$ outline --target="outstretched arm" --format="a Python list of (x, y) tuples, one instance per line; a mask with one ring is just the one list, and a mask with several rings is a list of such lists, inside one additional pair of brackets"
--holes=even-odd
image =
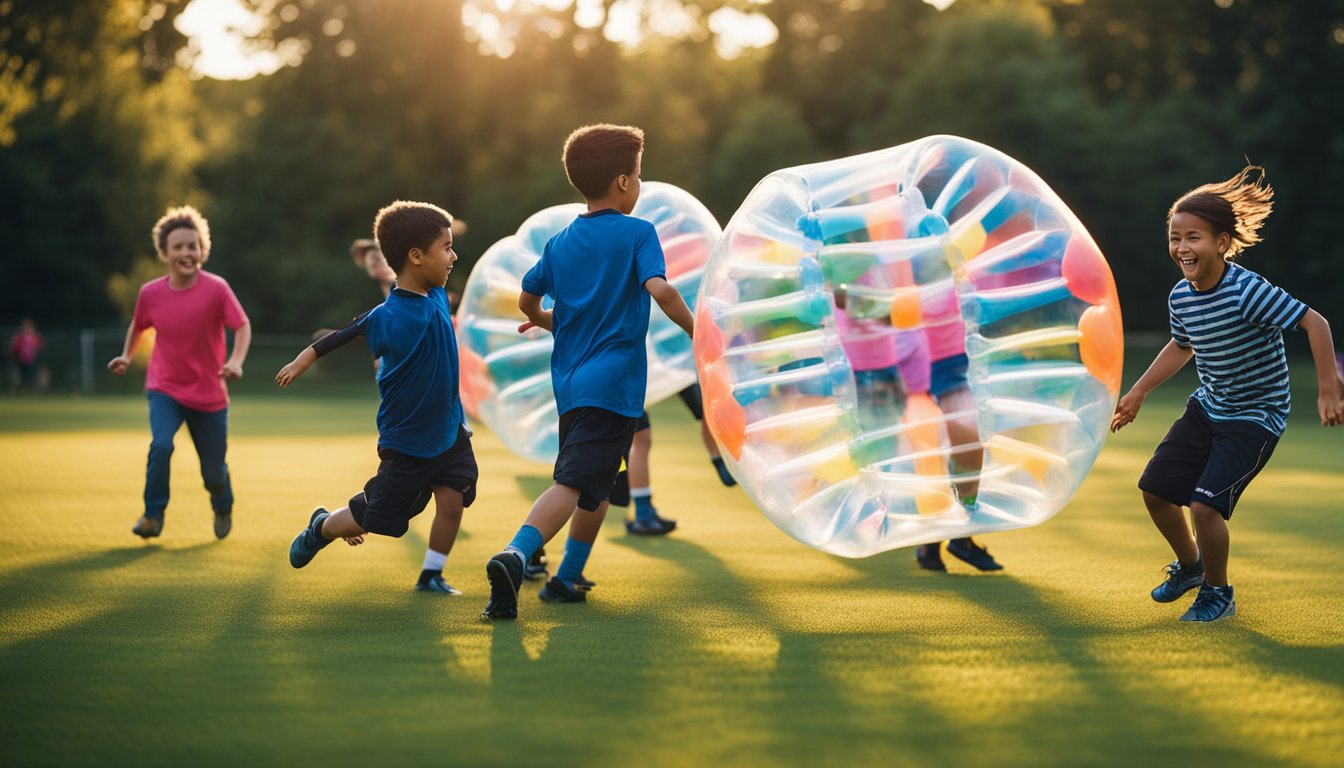
[(1172, 339), (1158, 354), (1148, 369), (1133, 386), (1130, 391), (1121, 398), (1117, 404), (1110, 430), (1114, 433), (1134, 420), (1146, 397), (1150, 392), (1177, 372), (1193, 357), (1193, 349), (1182, 347)]
[(693, 326), (694, 322), (692, 314), (679, 291), (662, 277), (652, 277), (644, 283), (645, 288), (666, 315), (670, 319), (686, 332), (688, 336), (693, 336)]
[(1298, 325), (1307, 333), (1317, 372), (1318, 388), (1318, 411), (1322, 426), (1333, 426), (1344, 424), (1344, 382), (1336, 368), (1333, 343), (1330, 327), (1327, 320), (1314, 310), (1308, 309)]

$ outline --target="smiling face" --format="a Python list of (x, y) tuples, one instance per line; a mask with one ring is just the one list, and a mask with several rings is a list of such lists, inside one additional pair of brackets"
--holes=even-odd
[(1192, 213), (1179, 212), (1172, 215), (1169, 227), (1169, 253), (1185, 278), (1198, 290), (1207, 290), (1215, 286), (1226, 268), (1224, 257), (1231, 243), (1230, 235), (1225, 232), (1214, 235), (1212, 225), (1206, 220)]
[(175, 284), (190, 284), (196, 277), (200, 268), (208, 258), (208, 254), (202, 248), (200, 235), (195, 229), (188, 227), (179, 227), (167, 233), (163, 250), (159, 252), (160, 259), (167, 265), (170, 278)]
[(432, 288), (445, 286), (448, 277), (457, 259), (457, 255), (453, 249), (453, 236), (450, 228), (444, 226), (440, 233), (426, 249), (412, 249), (408, 257), (408, 263), (411, 280), (403, 287), (423, 293)]

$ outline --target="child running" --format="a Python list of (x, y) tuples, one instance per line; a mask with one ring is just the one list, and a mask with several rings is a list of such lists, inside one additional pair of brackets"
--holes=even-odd
[[(588, 210), (546, 243), (541, 259), (523, 278), (519, 307), (529, 319), (519, 330), (537, 326), (553, 333), (552, 382), (559, 412), (559, 450), (553, 473), (555, 484), (540, 495), (508, 547), (491, 558), (486, 569), (492, 595), (481, 617), (488, 619), (516, 619), (518, 591), (529, 559), (572, 518), (561, 567), (538, 594), (547, 602), (584, 602), (588, 583), (581, 574), (608, 508), (608, 499), (643, 410), (647, 373), (646, 339), (651, 297), (670, 318), (691, 335), (694, 319), (679, 292), (665, 278), (664, 258), (654, 225), (630, 215), (639, 197), (643, 132), (634, 127), (599, 124), (577, 129), (564, 142), (563, 161), (569, 182), (585, 197)], [(554, 299), (553, 310), (541, 309), (545, 295)]]
[[(226, 280), (202, 269), (210, 256), (211, 243), (208, 222), (194, 207), (170, 208), (155, 224), (151, 234), (160, 260), (165, 263), (167, 274), (141, 287), (121, 354), (109, 361), (107, 368), (115, 375), (123, 375), (130, 365), (132, 353), (142, 333), (152, 327), (157, 332), (145, 379), (152, 438), (147, 463), (143, 514), (131, 531), (145, 540), (162, 534), (170, 487), (170, 471), (175, 435), (185, 421), (197, 451), (202, 476), (214, 514), (214, 535), (221, 540), (231, 532), (234, 497), (226, 459), (229, 403), (226, 380), (241, 378), (252, 335), (249, 320)], [(226, 359), (225, 327), (235, 331), (233, 351)]]
[[(1183, 275), (1168, 297), (1171, 339), (1131, 390), (1119, 400), (1110, 429), (1117, 431), (1135, 419), (1147, 395), (1194, 357), (1200, 384), (1148, 464), (1138, 483), (1151, 518), (1177, 557), (1166, 569), (1168, 578), (1150, 593), (1155, 602), (1169, 603), (1198, 587), (1197, 596), (1180, 621), (1211, 622), (1236, 615), (1234, 590), (1228, 579), (1229, 540), (1228, 523), (1239, 497), (1269, 459), (1286, 425), (1290, 402), (1289, 375), (1281, 331), (1300, 328), (1307, 333), (1317, 372), (1319, 419), (1324, 427), (1344, 422), (1344, 381), (1336, 371), (1330, 325), (1322, 316), (1261, 276), (1231, 261), (1243, 250), (1261, 241), (1259, 230), (1272, 208), (1273, 194), (1260, 167), (1250, 166), (1226, 181), (1200, 186), (1181, 196), (1168, 211), (1169, 254)], [(1194, 536), (1181, 508), (1189, 506)]]
[(354, 323), (315, 342), (278, 373), (276, 380), (281, 387), (289, 386), (322, 355), (356, 335), (364, 335), (374, 357), (383, 360), (377, 375), (381, 401), (377, 416), (379, 466), (376, 474), (345, 506), (332, 513), (319, 506), (289, 549), (292, 567), (303, 568), (330, 542), (341, 537), (354, 546), (368, 532), (400, 538), (433, 495), (436, 506), (425, 561), (416, 589), (459, 595), (441, 576), (459, 529), (463, 510), (475, 500), (478, 470), (460, 403), (457, 349), (445, 285), (457, 257), (454, 251), (450, 214), (430, 204), (397, 201), (379, 211), (374, 223), (375, 236), (397, 280), (384, 303), (356, 319)]

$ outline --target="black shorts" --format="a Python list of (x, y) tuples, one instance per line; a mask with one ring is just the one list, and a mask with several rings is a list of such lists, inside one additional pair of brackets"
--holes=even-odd
[(380, 464), (376, 475), (367, 482), (363, 490), (350, 499), (349, 506), (356, 523), (368, 532), (395, 537), (405, 535), (411, 519), (422, 512), (432, 496), (434, 487), (448, 487), (463, 493), (463, 507), (469, 507), (475, 499), (479, 471), (467, 430), (463, 427), (452, 447), (438, 456), (430, 458), (415, 457), (387, 448), (379, 448)]
[(1228, 520), (1241, 494), (1270, 458), (1279, 438), (1262, 426), (1243, 420), (1219, 421), (1212, 420), (1197, 402), (1191, 398), (1184, 413), (1172, 426), (1156, 450), (1139, 481), (1139, 489), (1179, 506), (1188, 506), (1193, 502), (1203, 503), (1219, 511)]
[(580, 494), (578, 508), (593, 511), (610, 495), (622, 462), (626, 458), (639, 420), (596, 407), (578, 407), (561, 414), (559, 420), (559, 450), (553, 477), (556, 483), (579, 489)]
[(680, 391), (678, 395), (697, 421), (703, 421), (703, 405), (701, 388), (699, 384), (695, 383)]

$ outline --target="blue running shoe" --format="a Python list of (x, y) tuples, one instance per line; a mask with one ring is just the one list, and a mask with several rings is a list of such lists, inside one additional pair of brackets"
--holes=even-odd
[(480, 616), (485, 619), (517, 619), (517, 598), (520, 585), (524, 578), (525, 563), (521, 553), (509, 548), (492, 557), (487, 564), (486, 572), (490, 585), (490, 600)]
[(461, 591), (453, 587), (445, 581), (441, 575), (434, 575), (422, 581), (418, 581), (415, 585), (415, 590), (451, 595), (462, 595)]
[(1151, 592), (1152, 600), (1161, 603), (1173, 602), (1192, 589), (1202, 586), (1204, 580), (1204, 573), (1201, 562), (1197, 561), (1198, 572), (1193, 571), (1194, 565), (1189, 569), (1183, 568), (1178, 560), (1171, 563), (1164, 568), (1169, 577)]
[(1220, 587), (1214, 587), (1206, 584), (1201, 586), (1193, 603), (1187, 612), (1180, 617), (1180, 621), (1207, 622), (1217, 621), (1234, 616), (1236, 612), (1236, 607), (1232, 586)]
[(321, 536), (320, 531), (323, 521), (331, 515), (325, 508), (318, 507), (313, 512), (308, 525), (296, 538), (290, 546), (290, 561), (293, 568), (300, 569), (307, 565), (321, 549), (328, 545), (331, 541)]
[(988, 552), (986, 548), (977, 544), (969, 537), (951, 539), (947, 544), (948, 553), (969, 564), (981, 571), (995, 571), (1002, 570), (1003, 566), (997, 562)]
[(587, 590), (576, 584), (569, 584), (557, 578), (553, 577), (542, 587), (538, 594), (542, 601), (550, 603), (571, 603), (586, 602)]
[(928, 543), (917, 547), (915, 553), (915, 560), (921, 569), (945, 573), (946, 569), (941, 557), (941, 542)]
[(626, 520), (625, 525), (628, 533), (633, 535), (652, 536), (660, 536), (665, 535), (675, 530), (677, 524), (675, 520), (661, 518), (655, 514), (652, 518), (643, 520), (637, 518), (633, 520)]

